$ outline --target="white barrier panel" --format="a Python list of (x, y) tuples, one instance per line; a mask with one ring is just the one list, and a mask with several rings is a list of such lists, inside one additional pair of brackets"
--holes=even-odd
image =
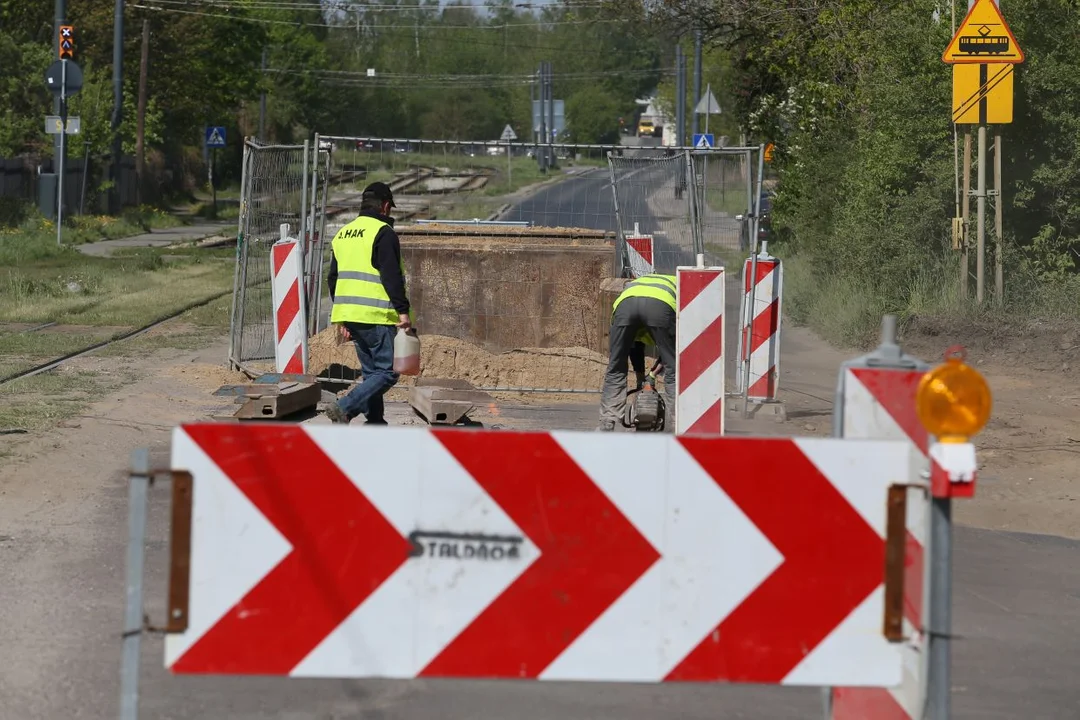
[(725, 275), (723, 267), (699, 268), (677, 267), (676, 379), (676, 434), (709, 435), (722, 435), (724, 419), (724, 335)]
[(275, 341), (275, 363), (277, 372), (302, 374), (307, 370), (307, 347), (305, 298), (300, 285), (303, 274), (303, 259), (299, 240), (287, 237), (288, 225), (282, 225), (282, 239), (271, 247), (272, 294)]
[(539, 433), (263, 424), (207, 423), (178, 427), (172, 439), (172, 469), (191, 473), (193, 489), (186, 626), (166, 638), (165, 663), (174, 673), (268, 674), (313, 677), (453, 677), (632, 682), (714, 681), (806, 685), (895, 685), (901, 678), (900, 652), (882, 634), (887, 487), (910, 470), (911, 456), (907, 442), (695, 437), (567, 432)]
[(745, 261), (743, 271), (743, 291), (740, 318), (739, 349), (739, 370), (737, 374), (737, 388), (741, 393), (746, 375), (746, 364), (749, 363), (749, 389), (746, 399), (760, 401), (775, 401), (777, 396), (780, 361), (780, 334), (782, 319), (782, 281), (783, 267), (779, 259), (769, 255), (764, 249), (758, 254), (756, 266), (756, 281), (751, 289), (752, 257)]
[[(928, 580), (929, 536), (929, 498), (927, 493), (909, 489), (907, 500), (903, 630), (906, 641), (898, 645), (903, 657), (903, 680), (896, 688), (833, 688), (831, 702), (831, 720), (865, 720), (879, 718), (895, 718), (899, 720), (922, 720), (925, 701), (927, 676), (926, 659), (928, 646), (925, 634)], [(840, 436), (844, 438), (902, 440), (908, 444), (911, 471), (906, 482), (925, 483), (929, 477), (929, 435), (918, 419), (915, 408), (916, 390), (925, 370), (900, 367), (872, 367), (854, 360), (842, 369), (841, 402), (837, 412), (841, 413)], [(897, 473), (898, 480), (906, 477)]]

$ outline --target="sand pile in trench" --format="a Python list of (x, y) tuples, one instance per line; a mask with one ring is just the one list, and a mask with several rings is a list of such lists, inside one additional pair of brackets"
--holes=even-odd
[[(499, 353), (492, 353), (460, 339), (437, 335), (421, 335), (421, 376), (432, 378), (448, 378), (465, 380), (477, 387), (502, 387), (584, 389), (594, 390), (600, 387), (607, 362), (607, 358), (595, 351), (580, 347), (564, 348), (525, 348)], [(336, 365), (359, 371), (359, 363), (352, 343), (338, 345), (335, 327), (330, 327), (309, 340), (309, 373), (319, 375)], [(402, 378), (402, 385), (413, 383), (413, 378)]]

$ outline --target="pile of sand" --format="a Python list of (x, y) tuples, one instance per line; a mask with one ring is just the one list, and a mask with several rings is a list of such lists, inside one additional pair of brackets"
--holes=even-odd
[[(595, 390), (600, 387), (607, 362), (606, 356), (585, 348), (526, 348), (499, 353), (492, 353), (457, 338), (435, 335), (421, 335), (421, 376), (431, 378), (448, 378), (465, 380), (478, 387), (553, 388), (573, 390)], [(334, 370), (333, 366), (360, 370), (353, 344), (337, 345), (336, 328), (330, 327), (309, 340), (309, 372), (318, 375)], [(412, 384), (413, 378), (402, 378), (402, 384)]]

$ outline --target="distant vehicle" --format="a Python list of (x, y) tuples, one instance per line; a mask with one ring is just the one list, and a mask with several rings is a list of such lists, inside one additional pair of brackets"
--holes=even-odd
[(488, 145), (486, 148), (486, 154), (489, 156), (498, 156), (504, 154), (504, 147), (497, 145)]
[(649, 120), (641, 120), (638, 125), (638, 137), (653, 137), (655, 134), (655, 126), (653, 122)]

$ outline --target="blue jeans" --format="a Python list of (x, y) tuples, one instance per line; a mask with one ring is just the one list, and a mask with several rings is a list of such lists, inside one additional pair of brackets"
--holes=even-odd
[(337, 401), (349, 420), (363, 414), (369, 423), (385, 423), (383, 395), (398, 382), (399, 374), (393, 371), (393, 344), (396, 331), (395, 326), (345, 323), (356, 349), (362, 372), (362, 380), (344, 397)]

